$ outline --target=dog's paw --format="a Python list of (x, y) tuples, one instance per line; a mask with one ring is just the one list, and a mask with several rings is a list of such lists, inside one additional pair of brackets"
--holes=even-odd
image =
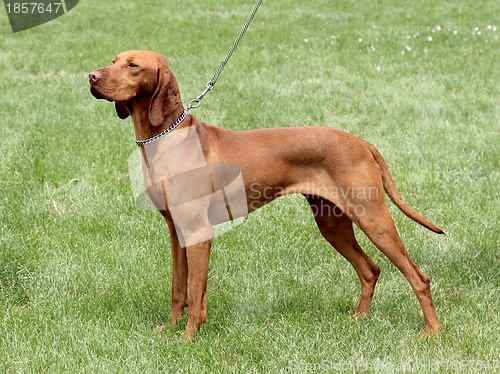
[(349, 315), (348, 318), (350, 320), (360, 320), (366, 318), (368, 314), (366, 312), (362, 311), (358, 311), (356, 310), (353, 314)]
[(161, 326), (157, 326), (155, 330), (153, 331), (153, 335), (164, 335), (167, 329), (166, 329), (165, 325), (159, 325)]
[(440, 330), (432, 330), (428, 328), (426, 328), (419, 338), (420, 340), (424, 340), (430, 338), (435, 342), (440, 338), (441, 334)]

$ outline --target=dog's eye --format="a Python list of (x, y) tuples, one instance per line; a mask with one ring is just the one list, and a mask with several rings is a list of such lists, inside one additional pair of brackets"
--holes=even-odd
[(128, 67), (130, 67), (134, 68), (139, 67), (139, 66), (132, 62), (131, 61), (128, 65)]

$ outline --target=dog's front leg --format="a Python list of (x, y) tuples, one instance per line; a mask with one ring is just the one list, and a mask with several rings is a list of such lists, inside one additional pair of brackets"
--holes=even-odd
[(188, 321), (184, 336), (184, 340), (193, 340), (195, 333), (199, 330), (199, 326), (206, 322), (206, 292), (208, 273), (209, 260), (211, 244), (210, 240), (186, 247), (186, 254), (188, 267), (189, 287), (187, 305), (188, 303)]
[(188, 269), (186, 253), (186, 249), (181, 247), (179, 241), (173, 222), (166, 217), (166, 221), (170, 232), (170, 241), (172, 256), (172, 291), (171, 296), (172, 304), (171, 308), (172, 326), (176, 326), (179, 320), (183, 315), (187, 300)]

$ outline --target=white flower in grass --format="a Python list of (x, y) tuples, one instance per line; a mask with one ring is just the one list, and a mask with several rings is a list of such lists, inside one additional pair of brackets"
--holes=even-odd
[(453, 33), (453, 35), (457, 35), (458, 34), (458, 30), (454, 30)]
[(406, 48), (405, 46), (406, 51), (411, 52), (412, 50), (412, 48), (411, 47), (407, 45)]
[(427, 41), (431, 41), (434, 39), (430, 36), (429, 35), (427, 39), (429, 40)]
[(496, 32), (497, 30), (497, 26), (495, 25), (492, 26), (492, 31)]
[(361, 38), (359, 38), (358, 41), (360, 43), (364, 40)]
[(304, 38), (304, 42), (307, 43), (310, 41), (306, 38), (305, 40)]

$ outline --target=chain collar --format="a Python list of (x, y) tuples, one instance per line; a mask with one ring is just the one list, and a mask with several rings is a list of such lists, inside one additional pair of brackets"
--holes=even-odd
[(170, 126), (160, 133), (150, 138), (143, 140), (136, 140), (136, 144), (139, 146), (144, 146), (152, 143), (158, 140), (167, 135), (171, 132), (178, 126), (179, 126), (186, 117), (188, 115), (188, 111), (189, 110), (185, 109), (182, 115), (171, 125)]

